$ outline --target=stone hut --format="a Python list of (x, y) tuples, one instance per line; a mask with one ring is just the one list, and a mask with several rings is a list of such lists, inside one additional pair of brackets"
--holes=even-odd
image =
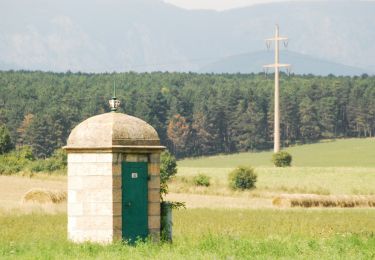
[(75, 242), (81, 242), (88, 241), (106, 243), (122, 239), (131, 241), (151, 235), (154, 239), (159, 240), (160, 230), (160, 154), (165, 147), (161, 146), (159, 137), (154, 128), (139, 118), (116, 112), (111, 112), (91, 117), (84, 121), (73, 129), (68, 139), (66, 149), (68, 156), (68, 238)]

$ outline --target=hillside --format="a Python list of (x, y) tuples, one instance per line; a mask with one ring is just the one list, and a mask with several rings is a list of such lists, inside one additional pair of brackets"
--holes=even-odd
[[(323, 141), (319, 143), (295, 146), (284, 149), (293, 155), (293, 166), (308, 167), (375, 167), (375, 138), (365, 138), (363, 139), (341, 139), (329, 141)], [(179, 167), (219, 168), (232, 168), (241, 165), (264, 166), (272, 166), (271, 160), (272, 152), (266, 152), (252, 153), (252, 152), (227, 155), (222, 155), (192, 159), (186, 159), (178, 162)]]
[[(370, 72), (364, 69), (344, 65), (320, 59), (294, 52), (288, 51), (282, 51), (280, 54), (281, 63), (291, 64), (291, 73), (298, 74), (309, 74), (325, 76), (330, 74), (337, 75), (359, 75)], [(241, 73), (262, 72), (263, 70), (262, 66), (268, 64), (274, 63), (274, 51), (261, 51), (259, 52), (242, 54), (228, 57), (205, 66), (199, 72), (208, 73)], [(269, 73), (274, 72), (271, 69)], [(286, 71), (285, 69), (281, 71)]]
[[(36, 70), (101, 72), (108, 71), (199, 71), (203, 68), (226, 57), (265, 50), (264, 39), (273, 35), (275, 22), (280, 23), (281, 35), (287, 35), (290, 39), (289, 47), (291, 51), (323, 60), (358, 68), (374, 73), (375, 69), (375, 50), (372, 45), (375, 35), (373, 14), (375, 13), (375, 2), (343, 1), (302, 2), (272, 3), (220, 12), (212, 11), (192, 11), (184, 10), (157, 0), (146, 0), (78, 1), (68, 0), (52, 4), (46, 0), (27, 1), (15, 0), (2, 5), (0, 27), (0, 63), (11, 65), (2, 69), (16, 68)], [(332, 69), (332, 73), (347, 74), (346, 69), (337, 71)], [(248, 71), (247, 67), (240, 70)], [(357, 72), (349, 71), (350, 75)], [(314, 64), (315, 70), (319, 64)]]

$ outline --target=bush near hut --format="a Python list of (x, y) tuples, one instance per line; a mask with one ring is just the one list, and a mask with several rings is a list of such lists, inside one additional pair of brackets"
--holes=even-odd
[(286, 167), (291, 166), (292, 158), (292, 157), (288, 152), (284, 151), (279, 151), (281, 152), (274, 153), (272, 156), (272, 161), (276, 167)]
[(193, 178), (193, 182), (195, 186), (203, 186), (207, 187), (210, 186), (210, 179), (212, 179), (208, 176), (204, 174), (199, 174)]
[(242, 190), (254, 188), (257, 180), (257, 176), (253, 168), (249, 167), (240, 166), (232, 171), (229, 175), (229, 187), (235, 190)]
[(168, 192), (168, 186), (167, 182), (177, 173), (177, 165), (176, 158), (168, 151), (163, 151), (165, 152), (161, 153), (160, 160), (160, 181), (161, 191), (160, 189), (161, 197), (162, 199)]

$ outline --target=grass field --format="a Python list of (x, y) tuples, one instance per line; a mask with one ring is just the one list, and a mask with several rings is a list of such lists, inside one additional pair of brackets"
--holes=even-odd
[[(375, 259), (375, 209), (366, 208), (358, 209), (328, 209), (324, 208), (306, 209), (275, 208), (272, 204), (272, 199), (279, 194), (290, 193), (310, 193), (326, 195), (340, 195), (375, 194), (375, 139), (349, 139), (292, 147), (287, 150), (293, 154), (293, 168), (274, 168), (270, 161), (272, 152), (251, 153), (217, 156), (179, 161), (178, 174), (170, 185), (170, 199), (187, 202), (188, 209), (174, 212), (174, 244), (139, 243), (135, 246), (128, 246), (119, 242), (107, 246), (89, 243), (77, 245), (66, 240), (66, 204), (41, 207), (30, 207), (21, 203), (22, 196), (31, 188), (66, 189), (66, 177), (34, 176), (30, 177), (12, 176), (0, 176), (0, 258), (9, 259), (186, 259), (344, 259)], [(227, 186), (227, 175), (237, 165), (253, 165), (258, 175), (257, 189), (244, 192), (232, 191)], [(192, 178), (199, 173), (203, 173), (211, 177), (211, 187), (197, 187), (192, 184)]]
[[(302, 167), (375, 167), (375, 138), (367, 138), (363, 139), (347, 139), (329, 140), (314, 144), (300, 145), (284, 149), (293, 156), (293, 166)], [(177, 164), (181, 167), (216, 168), (232, 168), (241, 165), (251, 165), (255, 167), (264, 166), (268, 167), (272, 166), (271, 159), (273, 151), (263, 152), (253, 153), (253, 152), (228, 155), (222, 155), (182, 160)]]
[[(178, 176), (169, 187), (172, 192), (183, 193), (211, 194), (214, 195), (247, 195), (264, 196), (282, 193), (309, 193), (325, 195), (337, 195), (341, 194), (354, 195), (375, 195), (375, 168), (345, 167), (296, 167), (286, 168), (264, 167), (255, 167), (255, 170), (258, 175), (257, 188), (249, 192), (234, 192), (229, 189), (227, 183), (227, 179), (228, 173), (234, 168), (210, 168), (180, 167)], [(211, 186), (207, 188), (192, 186), (192, 177), (200, 173), (203, 173), (211, 177)]]
[[(248, 153), (233, 154), (182, 160), (178, 162), (179, 170), (178, 176), (170, 187), (172, 192), (183, 193), (192, 193), (218, 195), (225, 195), (258, 196), (265, 197), (283, 193), (308, 193), (326, 195), (337, 195), (341, 194), (354, 195), (375, 195), (375, 138), (365, 139), (345, 139), (291, 147), (286, 150), (293, 155), (293, 167), (279, 168), (273, 167), (271, 162), (272, 152)], [(227, 177), (229, 172), (239, 165), (253, 166), (258, 174), (257, 189), (247, 193), (237, 193), (227, 189)], [(192, 177), (200, 173), (211, 177), (211, 186), (207, 188), (195, 187), (191, 185)]]
[(375, 255), (375, 210), (231, 210), (190, 209), (174, 212), (174, 244), (162, 244), (142, 243), (135, 246), (125, 246), (120, 243), (106, 246), (87, 243), (79, 245), (72, 244), (66, 240), (66, 215), (62, 214), (48, 215), (36, 213), (32, 214), (2, 213), (0, 219), (0, 258), (13, 259), (147, 259), (245, 259), (253, 258), (260, 259), (281, 258), (292, 259), (373, 259)]

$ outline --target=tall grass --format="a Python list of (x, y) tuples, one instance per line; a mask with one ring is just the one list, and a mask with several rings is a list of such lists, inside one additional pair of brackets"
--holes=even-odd
[(61, 214), (55, 215), (32, 214), (26, 215), (16, 214), (0, 214), (0, 258), (13, 259), (158, 259), (258, 259), (292, 258), (315, 259), (319, 258), (340, 259), (372, 259), (375, 255), (375, 210), (287, 210), (283, 211), (273, 210), (216, 210), (199, 209), (174, 212), (174, 244), (164, 244), (140, 243), (135, 246), (128, 246), (121, 243), (106, 246), (89, 243), (77, 245), (66, 241), (66, 216)]

